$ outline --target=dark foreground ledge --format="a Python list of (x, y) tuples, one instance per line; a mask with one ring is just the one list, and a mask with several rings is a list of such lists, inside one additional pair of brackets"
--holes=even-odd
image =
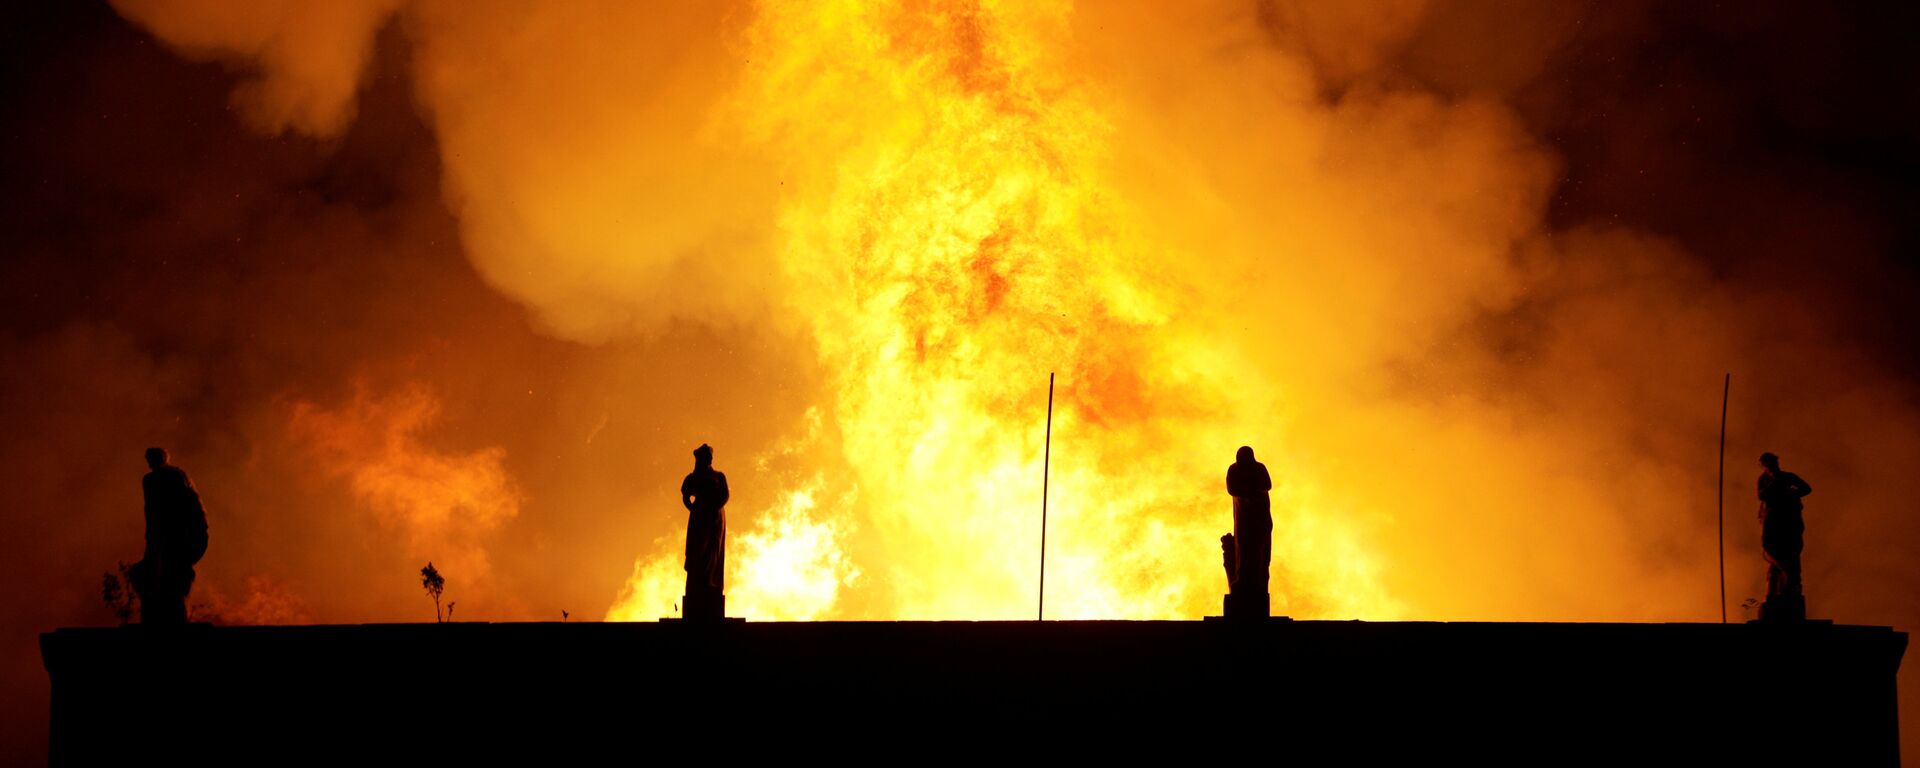
[(959, 752), (1174, 754), (1183, 764), (1316, 758), (1359, 764), (1450, 756), (1481, 762), (1562, 764), (1622, 760), (1647, 765), (1697, 759), (1716, 764), (1896, 765), (1899, 761), (1895, 676), (1908, 637), (1889, 628), (1824, 625), (1375, 623), (1277, 621), (1252, 625), (1193, 622), (935, 622), (680, 624), (485, 624), (63, 629), (41, 636), (43, 656), (52, 681), (52, 755), (60, 764), (282, 764), (342, 760), (364, 763), (636, 762), (705, 752), (716, 759), (765, 754), (923, 763)]

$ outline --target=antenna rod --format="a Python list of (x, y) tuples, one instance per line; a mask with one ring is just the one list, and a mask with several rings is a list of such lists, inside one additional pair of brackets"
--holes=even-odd
[(1723, 403), (1719, 450), (1719, 478), (1717, 492), (1718, 497), (1719, 541), (1720, 604), (1723, 624), (1727, 623), (1724, 542), (1724, 503), (1725, 443), (1728, 399), (1730, 392), (1730, 371), (1723, 380)]
[(1043, 458), (1043, 493), (1039, 588), (1039, 603), (1037, 620), (1044, 621), (1045, 571), (1047, 523), (1047, 506), (1050, 476), (1050, 440), (1054, 393), (1054, 373), (1050, 372), (1046, 428), (1046, 440)]

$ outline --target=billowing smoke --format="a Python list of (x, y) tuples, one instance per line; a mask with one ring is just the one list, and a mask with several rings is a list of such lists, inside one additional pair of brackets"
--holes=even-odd
[[(1869, 25), (1841, 10), (1787, 27), (1808, 35), (1750, 87), (1729, 42), (1791, 37), (1711, 15), (1617, 4), (1211, 2), (690, 4), (556, 3), (525, 7), (433, 0), (333, 3), (113, 3), (185, 61), (149, 51), (84, 60), (99, 84), (30, 145), (72, 153), (32, 162), (79, 176), (6, 225), (28, 244), (8, 268), (15, 283), (98, 304), (50, 310), (15, 288), (6, 337), (15, 466), (49, 479), (27, 502), (49, 553), (16, 581), (44, 586), (51, 609), (7, 609), (43, 624), (105, 621), (88, 591), (114, 559), (137, 557), (137, 454), (148, 442), (173, 446), (212, 504), (215, 544), (202, 573), (203, 612), (232, 622), (419, 620), (430, 606), (408, 574), (433, 559), (465, 617), (495, 619), (671, 616), (681, 577), (676, 483), (695, 444), (712, 442), (733, 483), (730, 607), (758, 619), (1029, 617), (1039, 548), (1040, 458), (1048, 372), (1056, 373), (1048, 616), (1191, 618), (1218, 608), (1224, 469), (1239, 444), (1253, 444), (1275, 474), (1275, 607), (1300, 618), (1707, 621), (1718, 618), (1713, 477), (1721, 375), (1732, 372), (1727, 517), (1730, 610), (1763, 591), (1751, 489), (1754, 455), (1770, 448), (1812, 482), (1807, 578), (1814, 612), (1851, 623), (1912, 624), (1920, 529), (1902, 510), (1920, 452), (1906, 332), (1915, 328), (1897, 185), (1792, 142), (1799, 135), (1911, 157), (1911, 110), (1849, 112), (1862, 134), (1833, 127), (1830, 84), (1858, 74), (1798, 66), (1853, 47)], [(110, 105), (139, 128), (102, 127), (91, 113)]]

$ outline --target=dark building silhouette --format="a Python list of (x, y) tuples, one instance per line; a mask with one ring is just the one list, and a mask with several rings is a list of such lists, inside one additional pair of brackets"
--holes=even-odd
[(689, 514), (684, 565), (687, 575), (683, 604), (683, 617), (692, 620), (714, 620), (724, 616), (725, 506), (730, 497), (725, 475), (712, 467), (713, 449), (703, 443), (694, 451), (695, 467), (684, 479), (680, 489), (681, 501)]
[(1899, 761), (1895, 679), (1908, 637), (1887, 628), (1825, 624), (1545, 624), (1294, 622), (1278, 620), (1217, 622), (478, 623), (339, 626), (61, 629), (40, 638), (52, 686), (52, 757), (56, 765), (363, 764), (593, 764), (684, 755), (904, 761), (957, 755), (1112, 755), (1190, 763), (1259, 755), (1263, 762), (1305, 764), (1892, 766)]
[(1225, 602), (1224, 614), (1229, 617), (1264, 617), (1270, 615), (1270, 601), (1268, 592), (1272, 527), (1270, 496), (1272, 481), (1265, 465), (1255, 460), (1253, 449), (1247, 445), (1237, 450), (1236, 460), (1227, 470), (1226, 485), (1233, 502), (1233, 534), (1222, 539), (1223, 555), (1229, 578), (1229, 593)]
[(1804, 548), (1805, 529), (1802, 498), (1813, 492), (1810, 485), (1796, 474), (1781, 469), (1776, 454), (1767, 451), (1758, 459), (1763, 470), (1757, 481), (1757, 491), (1760, 502), (1759, 515), (1762, 525), (1762, 549), (1768, 564), (1768, 595), (1760, 610), (1763, 621), (1796, 621), (1805, 619), (1806, 611), (1801, 578), (1801, 554)]
[(208, 526), (199, 494), (185, 471), (171, 464), (166, 450), (157, 447), (146, 449), (145, 458), (151, 470), (142, 479), (145, 525), (145, 547), (142, 559), (129, 569), (129, 578), (140, 599), (142, 625), (181, 625), (187, 620), (186, 601), (196, 576), (194, 568), (208, 548)]

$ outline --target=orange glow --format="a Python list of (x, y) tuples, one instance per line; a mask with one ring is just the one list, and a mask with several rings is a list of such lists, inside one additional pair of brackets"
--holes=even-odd
[[(1140, 235), (1113, 180), (1110, 119), (1065, 58), (1070, 8), (1057, 2), (1010, 5), (825, 3), (763, 6), (744, 36), (748, 68), (722, 110), (787, 169), (773, 247), (792, 289), (782, 308), (807, 322), (830, 380), (822, 401), (837, 425), (858, 498), (816, 500), (812, 485), (789, 491), (732, 550), (731, 607), (751, 618), (1018, 618), (1031, 616), (1036, 599), (1045, 379), (1059, 372), (1048, 582), (1051, 618), (1175, 618), (1215, 611), (1223, 578), (1216, 539), (1229, 526), (1221, 476), (1238, 444), (1271, 433), (1272, 392), (1229, 392), (1209, 372), (1241, 355), (1241, 339), (1199, 337), (1185, 314), (1194, 289), (1169, 268), (1188, 257)], [(1294, 478), (1278, 489), (1286, 567), (1307, 576), (1295, 584), (1317, 613), (1385, 619), (1398, 611), (1377, 580), (1374, 554), (1351, 523), (1327, 512), (1309, 478)], [(678, 590), (674, 555), (644, 557), (611, 618), (649, 618)], [(864, 577), (836, 576), (840, 530), (871, 527), (873, 549), (857, 562)], [(877, 581), (891, 601), (835, 603), (835, 588), (859, 591)]]
[[(1192, 618), (1217, 611), (1224, 584), (1217, 539), (1231, 524), (1222, 475), (1239, 445), (1252, 445), (1275, 476), (1274, 610), (1305, 619), (1688, 620), (1716, 617), (1713, 509), (1699, 470), (1710, 459), (1719, 376), (1756, 381), (1752, 403), (1800, 402), (1765, 435), (1731, 435), (1730, 457), (1775, 439), (1828, 466), (1874, 467), (1824, 426), (1912, 418), (1898, 387), (1827, 342), (1792, 351), (1757, 340), (1775, 305), (1718, 282), (1676, 243), (1604, 222), (1549, 223), (1561, 163), (1499, 85), (1448, 90), (1393, 75), (1406, 45), (1446, 62), (1487, 42), (1444, 36), (1427, 4), (906, 0), (900, 2), (550, 3), (531, 9), (444, 0), (346, 2), (321, 25), (294, 12), (230, 15), (123, 0), (121, 10), (194, 56), (239, 63), (243, 113), (261, 127), (334, 140), (353, 112), (377, 32), (394, 29), (406, 55), (392, 58), (436, 150), (437, 193), (476, 275), (523, 314), (489, 327), (521, 342), (445, 327), (423, 345), (449, 349), (417, 369), (407, 347), (364, 363), (383, 384), (342, 404), (297, 394), (292, 434), (349, 493), (372, 531), (443, 567), (492, 620), (597, 614), (626, 621), (670, 616), (681, 587), (682, 515), (671, 494), (693, 445), (711, 441), (732, 481), (729, 608), (756, 619), (1027, 618), (1036, 602), (1045, 381), (1057, 372), (1047, 588), (1049, 618)], [(1539, 40), (1501, 52), (1502, 82), (1526, 81), (1572, 21), (1537, 10)], [(1812, 397), (1746, 373), (1784, 366), (1852, 371), (1847, 397)], [(1729, 574), (1759, 573), (1751, 532), (1729, 527)], [(1882, 473), (1852, 506), (1894, 509), (1906, 480)], [(418, 597), (369, 575), (382, 616), (417, 609)], [(1885, 455), (1915, 456), (1913, 445), (1888, 439)]]
[(496, 447), (462, 454), (437, 451), (421, 443), (421, 432), (434, 422), (441, 405), (432, 393), (418, 387), (380, 399), (361, 388), (351, 402), (335, 410), (304, 402), (295, 403), (290, 410), (291, 433), (296, 440), (309, 444), (318, 464), (346, 481), (357, 500), (376, 518), (379, 535), (399, 535), (406, 555), (421, 562), (437, 561), (442, 570), (484, 585), (490, 577), (491, 559), (483, 543), (486, 537), (519, 513), (520, 496), (503, 467), (504, 452)]
[[(1196, 619), (1222, 610), (1220, 538), (1233, 524), (1223, 476), (1239, 445), (1253, 446), (1273, 479), (1272, 609), (1300, 619), (1694, 622), (1721, 619), (1715, 490), (1725, 491), (1726, 608), (1764, 595), (1753, 457), (1770, 450), (1810, 482), (1805, 576), (1812, 614), (1854, 624), (1919, 624), (1920, 372), (1912, 358), (1911, 134), (1898, 36), (1859, 7), (1341, 0), (108, 0), (118, 18), (87, 3), (38, 4), (22, 15), (5, 149), (8, 395), (6, 460), (22, 475), (12, 616), (22, 627), (102, 623), (101, 574), (140, 557), (140, 449), (165, 446), (203, 492), (211, 534), (191, 602), (222, 622), (416, 622), (436, 616), (418, 571), (434, 562), (458, 621), (651, 621), (676, 614), (686, 518), (673, 493), (702, 442), (730, 478), (728, 609), (752, 620), (1032, 619), (1038, 596), (1047, 381), (1056, 373), (1045, 608), (1049, 619)], [(28, 633), (16, 634), (8, 682), (45, 681)], [(1725, 486), (1714, 488), (1722, 377), (1731, 374)], [(1906, 681), (1906, 712), (1920, 723), (1920, 686)]]

